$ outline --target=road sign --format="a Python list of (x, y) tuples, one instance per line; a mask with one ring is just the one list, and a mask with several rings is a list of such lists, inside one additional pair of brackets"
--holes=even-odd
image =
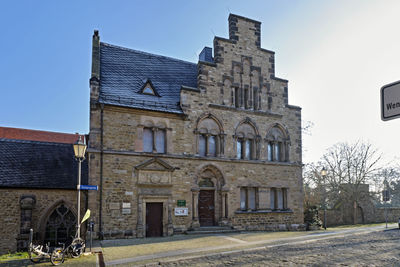
[(381, 88), (381, 119), (384, 121), (395, 119), (400, 117), (400, 81), (399, 81), (386, 85)]
[(83, 190), (98, 190), (98, 186), (96, 185), (80, 185), (78, 189)]

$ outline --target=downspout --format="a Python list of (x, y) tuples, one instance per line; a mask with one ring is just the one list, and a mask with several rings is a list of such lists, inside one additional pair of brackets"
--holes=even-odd
[(99, 237), (101, 240), (105, 237), (103, 236), (102, 219), (102, 210), (103, 190), (103, 120), (104, 104), (100, 104), (101, 112), (101, 126), (100, 131), (101, 129), (100, 142), (100, 184), (99, 191), (100, 195), (99, 212)]

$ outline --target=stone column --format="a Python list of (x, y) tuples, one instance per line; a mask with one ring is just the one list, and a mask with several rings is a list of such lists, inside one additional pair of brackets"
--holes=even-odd
[(143, 201), (141, 196), (139, 196), (138, 203), (137, 220), (137, 237), (144, 237), (145, 233), (144, 235), (143, 218), (143, 213), (142, 209)]
[(221, 209), (222, 211), (221, 218), (219, 222), (219, 225), (222, 226), (226, 226), (230, 225), (230, 223), (228, 217), (228, 195), (229, 189), (225, 186), (221, 189), (222, 209)]
[(192, 223), (191, 227), (193, 228), (197, 228), (200, 227), (198, 211), (198, 201), (200, 188), (192, 188), (192, 213), (193, 211), (192, 219)]
[(172, 207), (170, 199), (169, 199), (167, 203), (168, 207), (168, 215), (167, 232), (167, 236), (171, 236), (173, 235), (173, 231), (172, 214)]

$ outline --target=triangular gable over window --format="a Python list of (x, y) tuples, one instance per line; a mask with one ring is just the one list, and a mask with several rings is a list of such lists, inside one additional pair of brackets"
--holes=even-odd
[(159, 96), (160, 98), (160, 96), (156, 90), (155, 89), (153, 85), (150, 80), (151, 79), (147, 79), (140, 91), (140, 93), (150, 95)]

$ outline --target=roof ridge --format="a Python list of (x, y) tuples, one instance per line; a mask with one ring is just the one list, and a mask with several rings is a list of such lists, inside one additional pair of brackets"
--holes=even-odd
[(14, 139), (4, 138), (0, 138), (0, 142), (20, 143), (35, 144), (51, 145), (68, 146), (72, 146), (73, 144), (66, 143), (54, 142), (38, 141), (34, 140), (30, 140)]
[(151, 56), (160, 57), (168, 59), (185, 63), (195, 65), (197, 65), (197, 63), (195, 63), (188, 61), (167, 56), (161, 55), (156, 54), (142, 51), (133, 49), (120, 46), (107, 43), (103, 42), (100, 42), (100, 44), (111, 47), (117, 48), (128, 51), (134, 52)]

